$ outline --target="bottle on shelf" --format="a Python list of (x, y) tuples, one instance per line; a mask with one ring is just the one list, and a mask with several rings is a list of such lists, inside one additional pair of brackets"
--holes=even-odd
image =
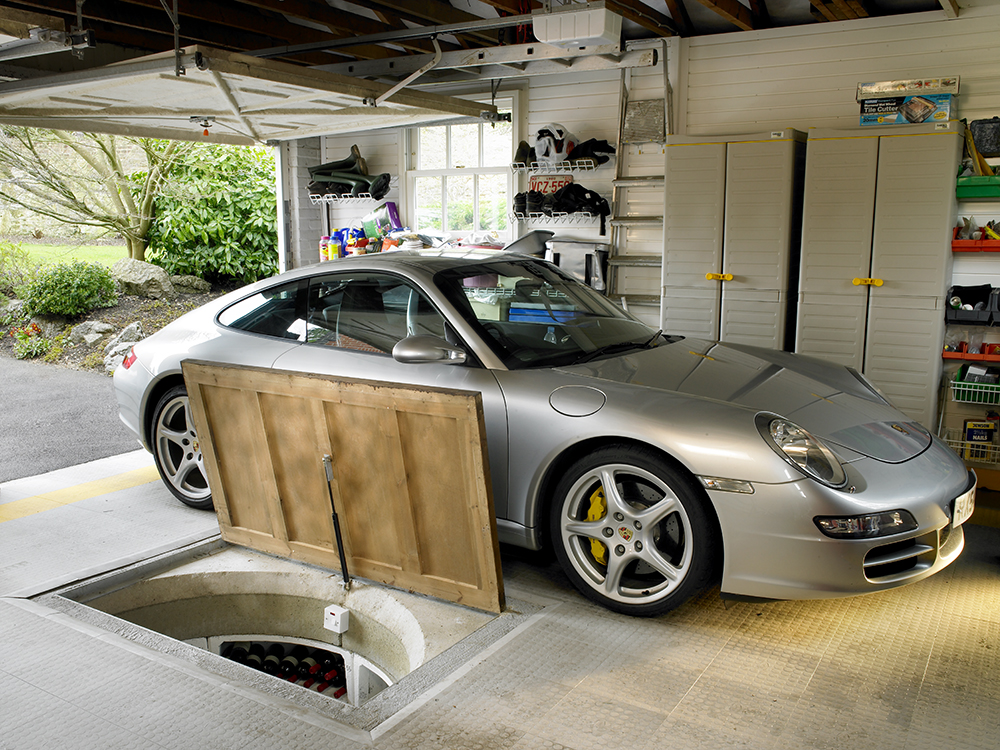
[(246, 663), (248, 652), (247, 648), (249, 644), (238, 642), (228, 642), (223, 645), (221, 656), (240, 663)]
[(297, 677), (299, 664), (302, 659), (309, 655), (309, 648), (300, 644), (294, 646), (285, 656), (280, 663), (280, 671), (287, 676), (291, 677), (293, 676)]
[(299, 676), (304, 678), (316, 674), (321, 668), (321, 662), (323, 651), (315, 649), (299, 662), (298, 671)]
[(246, 665), (259, 670), (263, 669), (263, 661), (266, 655), (264, 644), (255, 642), (250, 645), (246, 662)]
[(281, 661), (284, 657), (285, 653), (285, 645), (277, 642), (272, 644), (267, 648), (263, 663), (263, 670), (269, 674), (277, 674), (280, 670)]

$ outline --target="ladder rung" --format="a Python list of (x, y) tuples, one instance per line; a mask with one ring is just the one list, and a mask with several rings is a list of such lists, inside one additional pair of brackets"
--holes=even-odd
[(608, 258), (609, 265), (617, 267), (621, 266), (630, 267), (659, 267), (663, 264), (661, 255), (626, 255)]
[(607, 296), (613, 301), (620, 301), (623, 297), (628, 304), (643, 305), (660, 305), (660, 297), (656, 295), (630, 294), (621, 294), (611, 293)]
[(613, 180), (613, 186), (618, 187), (655, 187), (662, 186), (665, 182), (665, 177), (662, 175), (652, 175), (650, 176), (641, 176), (621, 177)]
[(663, 226), (663, 216), (624, 216), (611, 218), (609, 223), (613, 226)]

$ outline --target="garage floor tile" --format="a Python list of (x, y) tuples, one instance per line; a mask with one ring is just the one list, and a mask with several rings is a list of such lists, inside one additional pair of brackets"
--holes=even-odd
[[(214, 517), (182, 507), (156, 481), (107, 492), (0, 524), (0, 749), (52, 747), (151, 748), (421, 748), (447, 750), (627, 748), (631, 750), (761, 748), (780, 750), (920, 750), (996, 748), (1000, 729), (1000, 528), (968, 526), (966, 551), (955, 565), (934, 578), (896, 591), (864, 597), (807, 602), (723, 603), (715, 589), (661, 618), (637, 619), (614, 615), (577, 596), (551, 559), (504, 550), (504, 580), (508, 598), (536, 603), (540, 609), (523, 624), (370, 733), (347, 727), (316, 709), (262, 693), (171, 654), (162, 653), (45, 607), (34, 595), (88, 574), (218, 533)], [(134, 470), (144, 457), (131, 455), (0, 487), (1, 505)]]

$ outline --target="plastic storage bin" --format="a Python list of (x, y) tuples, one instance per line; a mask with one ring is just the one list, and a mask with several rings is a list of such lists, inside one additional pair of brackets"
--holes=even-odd
[[(946, 323), (953, 324), (989, 325), (995, 320), (1000, 323), (1000, 310), (998, 310), (998, 291), (987, 284), (974, 286), (954, 286), (950, 288), (947, 296)], [(981, 309), (973, 310), (954, 309), (950, 305), (950, 300), (954, 297), (958, 297), (963, 304), (982, 305)]]

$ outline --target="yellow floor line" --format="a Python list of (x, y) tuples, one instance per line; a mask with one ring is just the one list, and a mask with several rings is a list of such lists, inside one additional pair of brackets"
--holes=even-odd
[(154, 465), (38, 495), (13, 501), (0, 505), (0, 523), (20, 518), (94, 497), (156, 481), (160, 477)]

